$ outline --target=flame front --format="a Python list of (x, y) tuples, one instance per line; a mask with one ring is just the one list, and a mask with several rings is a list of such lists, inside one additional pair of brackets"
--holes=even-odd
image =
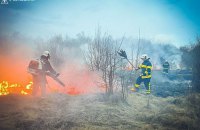
[[(20, 84), (14, 83), (10, 83), (7, 81), (3, 81), (1, 82), (0, 83), (0, 96), (12, 94), (29, 95), (33, 94), (32, 93), (33, 82), (31, 81), (26, 85), (24, 86)], [(72, 86), (68, 86), (65, 90), (60, 90), (61, 93), (63, 93), (71, 95), (75, 95), (84, 94), (85, 92), (77, 87), (73, 86), (72, 88)], [(59, 92), (59, 87), (53, 87), (47, 86), (47, 89), (48, 93), (52, 93)]]
[(77, 87), (70, 87), (72, 86), (68, 87), (67, 92), (68, 94), (72, 95), (76, 95), (83, 94), (85, 92), (80, 92), (80, 89), (79, 91)]
[(22, 85), (15, 83), (16, 84), (12, 84), (7, 81), (3, 81), (1, 82), (0, 83), (0, 96), (3, 95), (14, 94), (18, 94), (27, 95), (31, 94), (32, 90), (32, 84), (34, 83), (30, 82), (25, 86), (22, 86)]

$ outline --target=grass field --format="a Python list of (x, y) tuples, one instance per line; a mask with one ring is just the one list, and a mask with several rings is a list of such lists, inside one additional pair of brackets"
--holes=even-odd
[[(34, 98), (30, 96), (11, 95), (5, 96), (0, 97), (1, 106), (0, 109), (0, 130), (11, 130), (15, 129), (24, 130), (127, 130), (152, 130), (156, 129), (161, 130), (187, 130), (200, 129), (198, 125), (199, 118), (198, 116), (199, 112), (198, 110), (199, 106), (200, 96), (196, 94), (189, 97), (176, 97), (178, 98), (170, 97), (165, 98), (157, 97), (152, 95), (148, 97), (146, 94), (138, 93), (130, 94), (128, 98), (127, 102), (122, 102), (118, 95), (114, 95), (108, 99), (103, 94), (87, 95), (71, 96), (63, 94), (56, 93), (48, 95), (46, 98)], [(149, 106), (147, 105), (148, 99), (149, 97)]]

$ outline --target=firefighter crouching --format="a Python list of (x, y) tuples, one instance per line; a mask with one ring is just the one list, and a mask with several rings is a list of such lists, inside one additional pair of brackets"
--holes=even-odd
[(150, 61), (148, 60), (150, 59), (147, 54), (143, 54), (141, 57), (141, 58), (143, 61), (144, 62), (140, 65), (139, 66), (136, 70), (141, 69), (142, 73), (137, 79), (135, 84), (133, 88), (131, 88), (131, 91), (135, 92), (139, 90), (140, 84), (143, 82), (145, 86), (146, 90), (146, 94), (150, 94), (151, 93), (151, 89), (150, 85), (151, 75), (152, 65)]
[(44, 51), (40, 58), (40, 59), (35, 60), (31, 60), (28, 67), (28, 72), (32, 74), (33, 81), (33, 85), (32, 94), (33, 96), (37, 96), (36, 95), (40, 86), (41, 92), (41, 94), (43, 98), (46, 94), (46, 87), (47, 83), (46, 76), (47, 72), (49, 72), (57, 76), (59, 76), (59, 72), (58, 74), (52, 67), (49, 61), (50, 57), (50, 55), (49, 51)]

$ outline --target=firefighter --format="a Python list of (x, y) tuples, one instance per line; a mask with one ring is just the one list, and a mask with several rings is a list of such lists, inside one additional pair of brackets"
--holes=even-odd
[(41, 59), (34, 60), (36, 61), (32, 60), (29, 64), (28, 71), (32, 74), (33, 80), (33, 86), (32, 95), (35, 96), (40, 86), (42, 98), (43, 97), (46, 95), (46, 87), (47, 83), (46, 76), (47, 72), (50, 73), (54, 74), (56, 77), (59, 76), (59, 72), (58, 74), (52, 67), (49, 61), (50, 57), (50, 55), (49, 51), (44, 51), (40, 58)]
[(144, 62), (140, 65), (139, 66), (136, 70), (141, 69), (142, 73), (137, 79), (135, 84), (133, 88), (131, 88), (131, 91), (135, 92), (139, 90), (140, 84), (143, 82), (145, 86), (146, 90), (146, 94), (150, 94), (151, 92), (150, 84), (151, 76), (152, 65), (150, 61), (148, 60), (150, 59), (147, 54), (143, 54), (141, 57), (141, 58), (143, 61)]
[(163, 73), (168, 74), (169, 72), (169, 70), (170, 66), (168, 61), (166, 60), (163, 65)]

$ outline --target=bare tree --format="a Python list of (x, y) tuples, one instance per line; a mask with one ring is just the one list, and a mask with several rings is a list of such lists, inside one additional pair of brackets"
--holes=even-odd
[[(139, 57), (140, 56), (142, 51), (143, 51), (143, 45), (141, 41), (141, 36), (140, 36), (140, 29), (139, 29), (139, 36), (138, 36), (138, 41), (137, 44), (135, 45), (135, 48), (136, 50), (135, 50), (135, 55), (137, 56), (135, 57), (135, 65), (137, 67), (139, 66), (139, 60), (140, 58)], [(132, 55), (134, 54), (133, 52), (134, 52), (134, 49), (132, 50)], [(134, 48), (134, 45), (132, 45), (133, 47)], [(133, 57), (133, 56), (132, 56)], [(133, 60), (134, 61), (134, 60)]]
[(127, 63), (124, 62), (122, 58), (120, 62), (121, 66), (120, 64), (121, 68), (121, 70), (119, 72), (120, 85), (121, 87), (122, 101), (126, 101), (128, 97), (128, 87), (130, 79), (128, 78), (132, 77), (130, 75), (130, 71), (125, 69), (127, 64)]
[(98, 29), (95, 35), (95, 37), (93, 41), (88, 45), (88, 53), (86, 57), (86, 60), (89, 66), (92, 71), (97, 71), (101, 72), (101, 77), (103, 81), (103, 85), (105, 88), (105, 90), (106, 94), (110, 95), (113, 94), (114, 87), (116, 82), (116, 78), (115, 74), (118, 67), (119, 61), (118, 63), (119, 58), (117, 55), (117, 42), (113, 40), (111, 36), (106, 34), (106, 33), (102, 36), (100, 29)]

